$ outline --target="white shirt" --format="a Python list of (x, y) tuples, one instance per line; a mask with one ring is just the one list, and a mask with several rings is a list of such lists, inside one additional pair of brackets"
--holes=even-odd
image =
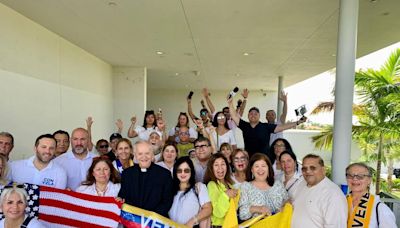
[(67, 173), (67, 187), (71, 189), (71, 190), (75, 190), (80, 186), (82, 181), (86, 180), (87, 172), (92, 163), (93, 159), (95, 156), (92, 152), (88, 152), (86, 157), (83, 159), (76, 158), (72, 151), (69, 151), (52, 160), (57, 164), (58, 164), (64, 168), (64, 169)]
[(161, 162), (157, 162), (156, 164), (166, 169), (171, 172), (171, 175), (173, 175), (173, 166), (170, 168), (166, 165), (164, 161), (159, 161)]
[[(296, 171), (292, 177), (288, 180), (285, 186), (285, 188), (287, 191), (290, 199), (293, 199), (294, 196), (299, 187), (301, 182), (305, 180), (304, 179), (301, 172), (300, 171)], [(280, 180), (283, 184), (285, 180), (285, 175), (282, 175)]]
[(146, 141), (148, 141), (151, 132), (152, 133), (153, 131), (157, 131), (158, 134), (159, 132), (159, 135), (162, 135), (162, 132), (156, 127), (145, 128), (141, 126), (136, 126), (135, 131), (138, 135), (139, 139)]
[(274, 162), (272, 166), (273, 167), (274, 175), (274, 179), (277, 180), (281, 180), (284, 175), (284, 173), (282, 169), (278, 170), (277, 167), (277, 163), (278, 157)]
[(338, 186), (326, 177), (320, 182), (316, 186), (308, 187), (306, 181), (301, 182), (295, 195), (294, 196), (293, 205), (294, 209), (291, 224), (292, 228), (336, 228), (342, 228), (347, 227), (347, 214), (348, 208), (345, 196)]
[[(196, 130), (191, 127), (189, 129), (190, 138), (194, 138), (196, 139), (198, 138), (198, 134)], [(175, 128), (171, 128), (168, 134), (170, 136), (175, 136), (175, 132), (178, 131), (179, 131), (179, 127), (173, 127)], [(175, 142), (179, 143), (180, 142), (179, 135), (175, 137)]]
[[(271, 133), (270, 136), (270, 140), (269, 145), (271, 145), (275, 140), (279, 138), (283, 138), (283, 132), (280, 132), (276, 133)], [(274, 123), (272, 124), (280, 125), (282, 124), (280, 120), (279, 120)]]
[[(110, 180), (107, 185), (107, 188), (104, 194), (104, 196), (113, 197), (117, 197), (120, 189), (121, 187), (120, 183), (113, 184)], [(95, 183), (91, 185), (83, 185), (79, 186), (76, 190), (76, 192), (78, 192), (91, 195), (98, 196), (98, 192), (97, 194)]]
[(198, 197), (194, 188), (190, 189), (184, 196), (183, 191), (178, 191), (176, 195), (174, 196), (173, 203), (169, 212), (169, 218), (178, 223), (183, 224), (187, 223), (190, 219), (197, 215), (199, 211), (202, 206), (210, 201), (206, 185), (202, 183), (197, 183), (198, 189)]
[(193, 159), (193, 163), (195, 170), (196, 175), (195, 178), (196, 182), (201, 182), (203, 183), (205, 173), (207, 168), (207, 164), (204, 166), (199, 162), (197, 158), (195, 159)]
[(217, 138), (217, 133), (216, 131), (212, 132), (212, 136), (216, 145), (218, 150), (220, 149), (221, 144), (225, 143), (229, 143), (231, 145), (236, 145), (236, 140), (234, 134), (235, 133), (231, 130), (230, 130), (225, 133), (226, 134), (220, 135), (219, 134)]
[(34, 160), (37, 156), (33, 156), (28, 159), (15, 161), (11, 163), (11, 177), (12, 181), (19, 183), (29, 183), (39, 185), (47, 186), (61, 189), (65, 189), (67, 185), (67, 174), (65, 170), (59, 165), (51, 161), (48, 164), (44, 169), (38, 170), (34, 165)]
[[(45, 227), (40, 221), (39, 222), (37, 218), (32, 218), (30, 222), (28, 223), (27, 228), (45, 228)], [(0, 228), (4, 228), (5, 226), (5, 219), (2, 219), (0, 222)], [(26, 215), (25, 218), (27, 217)]]

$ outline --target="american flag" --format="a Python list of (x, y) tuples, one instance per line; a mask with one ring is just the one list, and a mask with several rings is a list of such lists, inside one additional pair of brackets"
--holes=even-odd
[(89, 227), (93, 228), (102, 227), (117, 227), (120, 220), (121, 204), (112, 197), (103, 197), (95, 196), (43, 186), (39, 186), (30, 184), (24, 184), (24, 188), (28, 193), (28, 206), (26, 210), (28, 215), (37, 217), (42, 223), (48, 227), (56, 228), (61, 227)]

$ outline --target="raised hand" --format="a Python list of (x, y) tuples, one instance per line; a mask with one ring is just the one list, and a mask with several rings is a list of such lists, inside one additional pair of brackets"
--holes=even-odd
[(118, 131), (122, 131), (123, 127), (123, 123), (121, 119), (117, 119), (117, 121), (115, 123), (117, 127)]
[(283, 102), (287, 102), (287, 93), (286, 93), (282, 90), (279, 96), (279, 100), (281, 100)]
[(241, 94), (244, 99), (247, 99), (249, 92), (249, 91), (246, 87), (242, 92)]
[(207, 88), (203, 88), (202, 91), (203, 96), (205, 97), (209, 96), (209, 92)]
[(92, 117), (90, 115), (86, 120), (87, 127), (90, 128), (91, 128), (91, 127), (93, 123), (94, 122)]
[(158, 119), (157, 122), (157, 126), (160, 131), (164, 131), (166, 126), (164, 120), (162, 119)]
[(130, 120), (131, 120), (131, 122), (133, 125), (137, 123), (136, 122), (137, 120), (136, 115), (133, 115)]

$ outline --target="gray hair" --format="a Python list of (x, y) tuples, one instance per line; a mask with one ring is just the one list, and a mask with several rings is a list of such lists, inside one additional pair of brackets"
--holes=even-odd
[(360, 162), (355, 162), (357, 163), (353, 163), (347, 166), (345, 171), (346, 171), (347, 174), (348, 172), (351, 168), (356, 166), (365, 168), (368, 172), (368, 174), (371, 178), (372, 176), (372, 168), (365, 164), (366, 163)]

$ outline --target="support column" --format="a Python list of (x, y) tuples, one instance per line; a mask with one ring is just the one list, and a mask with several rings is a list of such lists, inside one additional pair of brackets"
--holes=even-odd
[(335, 104), (334, 121), (332, 167), (332, 178), (335, 183), (341, 185), (346, 185), (345, 170), (350, 161), (350, 157), (352, 137), (352, 110), (354, 87), (355, 63), (356, 54), (357, 34), (359, 0), (340, 0), (340, 8), (338, 33), (336, 78), (335, 89)]
[(277, 105), (277, 110), (276, 115), (277, 113), (277, 119), (279, 119), (281, 115), (282, 111), (282, 102), (280, 102), (279, 97), (280, 93), (283, 89), (283, 76), (279, 76), (278, 79), (278, 88)]

